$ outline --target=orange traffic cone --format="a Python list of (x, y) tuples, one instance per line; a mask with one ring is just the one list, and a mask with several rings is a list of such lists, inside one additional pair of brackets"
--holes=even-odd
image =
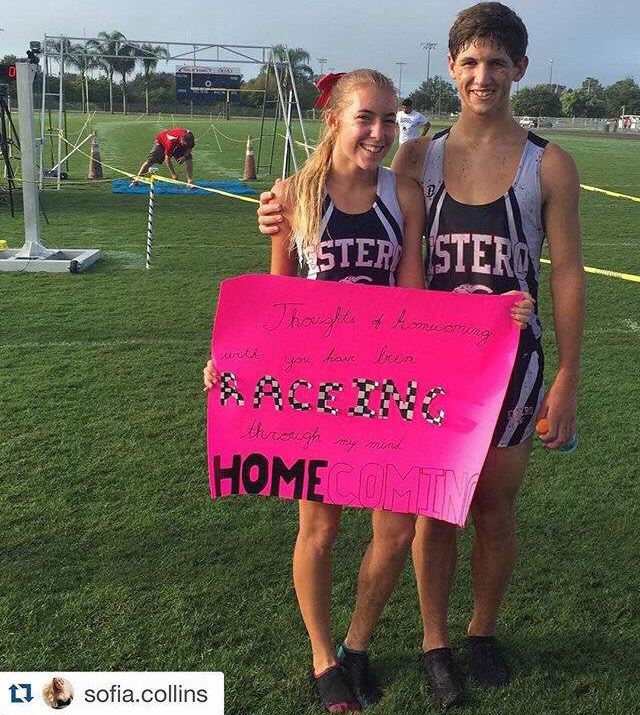
[(102, 179), (103, 177), (102, 167), (100, 155), (100, 151), (96, 131), (93, 134), (91, 145), (89, 167), (87, 177), (89, 179)]
[(254, 154), (251, 143), (250, 135), (247, 140), (243, 176), (243, 180), (256, 180), (256, 167)]

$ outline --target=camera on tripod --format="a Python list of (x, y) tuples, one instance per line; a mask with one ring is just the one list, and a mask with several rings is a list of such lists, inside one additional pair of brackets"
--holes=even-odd
[(33, 64), (39, 64), (40, 58), (39, 56), (41, 52), (41, 42), (37, 41), (31, 41), (29, 50), (27, 50), (27, 57), (29, 62)]

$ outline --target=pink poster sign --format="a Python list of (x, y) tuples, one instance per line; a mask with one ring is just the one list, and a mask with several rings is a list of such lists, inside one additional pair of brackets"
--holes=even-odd
[(221, 379), (208, 395), (208, 458), (211, 495), (214, 499), (232, 494), (254, 494), (427, 515), (463, 526), (505, 393), (517, 349), (519, 330), (509, 315), (515, 296), (472, 295), (316, 281), (254, 274), (222, 282), (212, 341), (213, 355)]

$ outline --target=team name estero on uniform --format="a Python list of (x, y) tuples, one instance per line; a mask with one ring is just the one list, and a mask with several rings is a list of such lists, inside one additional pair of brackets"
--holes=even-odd
[(320, 272), (329, 271), (335, 268), (373, 268), (394, 271), (399, 263), (402, 247), (387, 240), (380, 240), (373, 238), (356, 237), (352, 238), (345, 238), (327, 239), (320, 241), (315, 247), (304, 250), (305, 258), (311, 268)]
[(449, 233), (430, 238), (431, 267), (435, 274), (448, 273), (452, 270), (458, 273), (466, 273), (470, 270), (473, 273), (511, 277), (515, 276), (522, 280), (526, 278), (529, 267), (530, 256), (527, 244), (522, 242), (513, 243), (510, 239), (499, 236), (475, 233)]

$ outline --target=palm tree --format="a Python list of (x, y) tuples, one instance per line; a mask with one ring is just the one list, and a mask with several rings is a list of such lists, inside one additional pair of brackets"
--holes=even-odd
[(135, 69), (136, 59), (139, 48), (131, 43), (120, 43), (117, 52), (118, 57), (113, 59), (114, 71), (121, 75), (122, 107), (122, 113), (126, 115), (127, 111), (126, 82), (127, 74)]
[(149, 44), (142, 44), (139, 48), (140, 53), (143, 55), (142, 62), (144, 70), (145, 104), (145, 113), (149, 115), (149, 88), (151, 73), (155, 70), (160, 59), (169, 57), (168, 49), (165, 46), (159, 45), (154, 46)]
[(106, 56), (97, 58), (101, 67), (106, 71), (109, 83), (109, 111), (113, 115), (113, 76), (117, 66), (118, 58), (114, 56), (119, 54), (118, 50), (120, 49), (123, 41), (127, 42), (124, 34), (118, 31), (107, 32), (102, 31), (98, 34), (97, 39), (91, 39), (86, 43), (99, 55), (104, 55)]
[(286, 62), (288, 51), (289, 59), (297, 86), (306, 82), (312, 82), (315, 74), (309, 64), (311, 58), (309, 53), (301, 47), (289, 48), (281, 44), (273, 46), (273, 55), (277, 62)]
[(106, 69), (105, 62), (93, 52), (86, 42), (85, 44), (83, 54), (83, 63), (85, 88), (86, 108), (86, 112), (89, 113), (89, 74), (91, 70), (98, 69)]
[(83, 51), (82, 45), (73, 45), (67, 37), (62, 36), (58, 40), (49, 40), (47, 46), (47, 51), (57, 54), (56, 60), (59, 66), (61, 72), (65, 71), (69, 68), (80, 70), (81, 76), (81, 104), (84, 112), (84, 94), (83, 67), (80, 59), (80, 55)]
[(67, 65), (79, 71), (80, 75), (81, 97), (81, 102), (82, 112), (84, 112), (86, 107), (88, 112), (88, 85), (86, 79), (86, 75), (88, 67), (86, 55), (87, 51), (85, 46), (81, 44), (69, 45), (65, 52), (65, 57)]
[[(309, 53), (301, 47), (289, 48), (283, 45), (276, 45), (272, 47), (274, 61), (279, 65), (279, 74), (285, 87), (289, 87), (288, 72), (281, 65), (287, 61), (288, 55), (298, 93), (302, 101), (306, 96), (311, 97), (316, 95), (313, 85), (314, 73), (309, 64), (311, 58)], [(268, 96), (274, 96), (276, 92), (276, 84), (274, 76), (270, 76), (269, 85), (265, 86), (269, 65), (264, 64), (255, 80), (251, 80), (246, 84), (258, 90), (266, 89)]]
[(50, 40), (47, 48), (49, 52), (55, 53), (59, 56), (55, 59), (58, 63), (59, 67), (62, 67), (62, 63), (68, 61), (72, 45), (69, 39), (63, 36), (58, 40)]

